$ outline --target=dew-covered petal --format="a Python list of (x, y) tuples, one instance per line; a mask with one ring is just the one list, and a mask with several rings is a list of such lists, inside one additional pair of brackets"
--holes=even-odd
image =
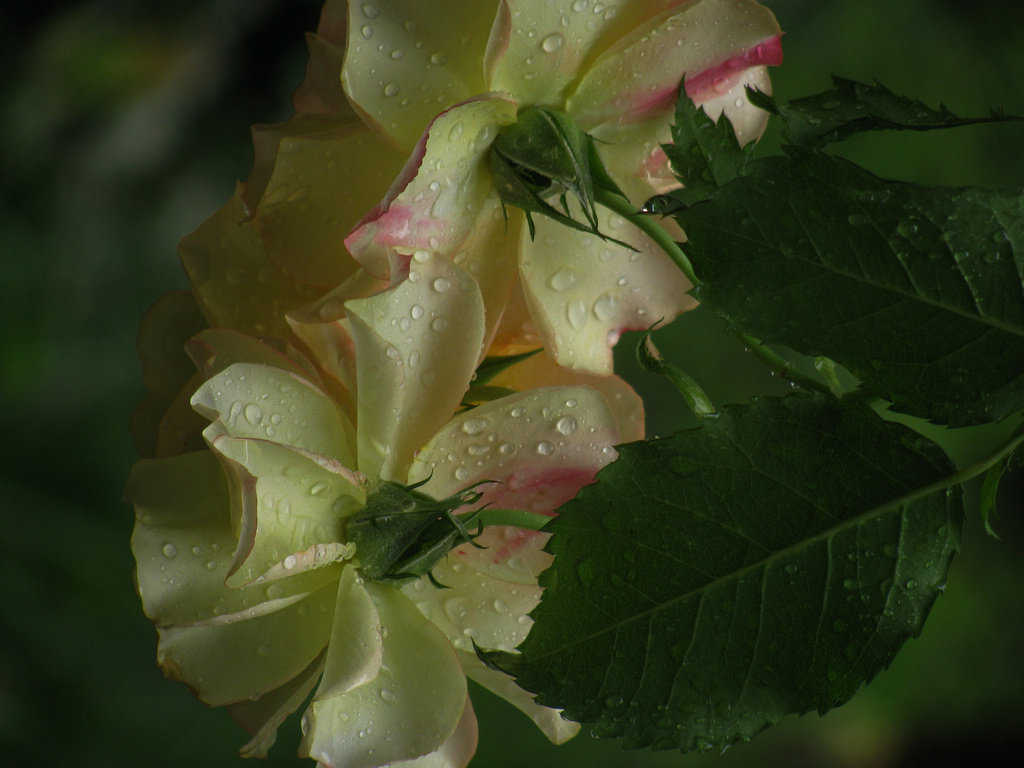
[(239, 190), (227, 204), (179, 244), (179, 253), (194, 293), (210, 325), (228, 327), (250, 335), (285, 337), (289, 331), (284, 315), (290, 310), (307, 304), (319, 296), (322, 290), (299, 284), (285, 277), (268, 258), (260, 233), (249, 217)]
[(331, 565), (352, 555), (351, 550), (340, 546), (329, 546), (322, 554), (316, 550), (317, 545), (339, 545), (344, 543), (344, 518), (359, 510), (365, 501), (364, 489), (353, 483), (352, 474), (317, 457), (267, 440), (236, 438), (217, 433), (219, 422), (211, 425), (206, 433), (213, 449), (222, 459), (237, 505), (238, 545), (225, 583), (232, 588), (304, 571)]
[(439, 749), (456, 731), (466, 707), (466, 680), (454, 650), (441, 632), (425, 618), (401, 592), (385, 585), (366, 583), (365, 588), (373, 600), (382, 627), (383, 655), (379, 673), (373, 680), (346, 693), (325, 697), (319, 689), (304, 719), (302, 752), (326, 765), (350, 768), (370, 768), (426, 755)]
[(732, 124), (741, 146), (759, 138), (763, 132), (768, 120), (768, 113), (751, 104), (745, 89), (749, 87), (767, 94), (772, 92), (771, 83), (767, 67), (759, 66), (746, 69), (713, 84), (700, 103), (707, 114), (717, 120), (723, 111)]
[(371, 597), (363, 586), (363, 581), (355, 567), (346, 565), (339, 583), (333, 625), (323, 678), (317, 693), (318, 698), (325, 699), (347, 693), (374, 680), (380, 671), (383, 655), (380, 619)]
[(407, 255), (418, 249), (428, 249), (452, 256), (470, 234), (493, 187), (487, 159), (487, 151), (501, 128), (515, 121), (516, 104), (505, 95), (487, 94), (462, 102), (439, 114), (432, 122), (398, 177), (379, 205), (365, 217), (345, 240), (348, 249), (372, 275), (385, 275), (394, 251)]
[(485, 91), (481, 62), (494, 15), (494, 4), (477, 0), (450, 0), (441, 8), (429, 7), (416, 0), (391, 0), (387, 2), (350, 2), (348, 45), (341, 77), (346, 93), (368, 122), (406, 152), (411, 150), (432, 118), (447, 107)]
[(252, 736), (251, 740), (241, 748), (240, 753), (242, 757), (266, 757), (268, 751), (276, 741), (277, 729), (287, 717), (298, 709), (312, 691), (324, 668), (324, 653), (321, 653), (309, 666), (293, 679), (254, 700), (247, 700), (226, 706), (234, 720)]
[(254, 213), (269, 257), (284, 275), (299, 283), (325, 288), (335, 286), (352, 274), (357, 265), (344, 247), (344, 238), (369, 210), (383, 197), (396, 175), (402, 170), (406, 157), (362, 125), (355, 125), (284, 137), (280, 140), (273, 171)]
[(605, 122), (628, 122), (644, 120), (672, 109), (681, 78), (695, 82), (691, 96), (699, 99), (705, 95), (705, 80), (711, 88), (721, 79), (753, 66), (776, 64), (781, 61), (781, 49), (776, 42), (781, 30), (770, 11), (752, 0), (702, 0), (668, 10), (627, 34), (600, 56), (588, 70), (567, 102), (567, 112), (587, 131)]
[(540, 104), (562, 108), (567, 89), (596, 57), (624, 33), (668, 7), (679, 4), (681, 0), (628, 0), (616, 4), (584, 0), (556, 3), (540, 3), (535, 0), (502, 0), (489, 40), (484, 65), (489, 90), (512, 93), (523, 107)]
[(406, 761), (400, 761), (389, 764), (386, 768), (466, 768), (475, 753), (478, 741), (478, 728), (477, 719), (468, 694), (462, 716), (454, 732), (439, 749), (426, 755)]
[(645, 434), (643, 401), (628, 383), (618, 376), (600, 376), (573, 370), (555, 364), (547, 354), (539, 353), (506, 369), (489, 382), (494, 386), (507, 388), (519, 391), (559, 386), (585, 386), (598, 391), (603, 395), (618, 427), (619, 441), (625, 443), (644, 439)]
[(415, 452), (446, 423), (461, 401), (481, 353), (484, 329), (484, 309), (478, 285), (465, 270), (444, 257), (422, 251), (410, 261), (409, 278), (392, 289), (368, 298), (346, 303), (358, 364), (358, 416), (357, 423), (359, 468), (364, 474), (402, 481)]
[(132, 412), (130, 430), (137, 451), (143, 458), (169, 454), (157, 452), (163, 432), (180, 428), (190, 433), (197, 426), (206, 426), (186, 411), (177, 407), (171, 424), (166, 423), (166, 418), (184, 386), (195, 376), (195, 369), (184, 352), (184, 345), (190, 337), (207, 326), (193, 295), (183, 291), (172, 291), (161, 297), (147, 312), (140, 325), (137, 338), (137, 348), (142, 368), (142, 381), (148, 392)]
[(131, 542), (137, 565), (136, 578), (145, 613), (159, 626), (196, 622), (239, 613), (268, 599), (264, 588), (228, 589), (224, 585), (236, 541), (231, 526), (227, 485), (217, 459), (208, 451), (200, 451), (169, 458), (139, 461), (133, 468), (124, 493), (125, 500), (135, 506), (136, 522)]
[[(614, 417), (601, 393), (586, 387), (555, 387), (519, 393), (487, 403), (457, 416), (429, 442), (417, 456), (408, 476), (411, 483), (427, 479), (422, 491), (441, 499), (476, 483), (491, 480), (496, 484), (481, 486), (483, 505), (550, 514), (592, 480), (597, 471), (615, 458), (619, 434)], [(540, 550), (548, 535), (497, 526), (486, 529), (476, 541), (487, 549), (463, 545), (453, 550), (453, 554), (482, 573), (519, 584), (531, 584), (551, 561), (551, 556)]]
[(562, 718), (558, 710), (542, 706), (535, 702), (534, 695), (520, 688), (511, 676), (485, 666), (474, 652), (460, 652), (459, 656), (466, 674), (472, 680), (513, 705), (530, 717), (553, 744), (562, 744), (575, 736), (580, 730), (580, 724)]
[[(545, 346), (560, 365), (601, 374), (612, 373), (612, 349), (622, 331), (644, 329), (660, 319), (667, 322), (697, 303), (685, 293), (692, 287), (682, 272), (652, 240), (620, 216), (598, 207), (598, 222), (601, 233), (633, 245), (634, 251), (591, 234), (575, 231), (546, 218), (537, 218), (535, 241), (523, 236), (520, 242), (520, 271), (526, 297), (533, 318)], [(572, 209), (578, 217), (582, 217), (577, 204)]]
[(168, 677), (188, 683), (202, 701), (217, 706), (238, 702), (271, 691), (299, 675), (317, 656), (328, 642), (332, 622), (335, 587), (333, 583), (295, 601), (280, 600), (273, 610), (257, 613), (250, 618), (227, 623), (209, 622), (159, 628), (158, 660)]
[(233, 364), (210, 379), (197, 390), (192, 399), (193, 407), (212, 421), (217, 420), (231, 437), (264, 439), (334, 460), (349, 468), (354, 468), (355, 460), (352, 426), (335, 404), (307, 380), (277, 367), (246, 362)]
[(418, 609), (442, 631), (456, 649), (473, 653), (473, 644), (485, 649), (511, 651), (525, 639), (532, 622), (527, 614), (535, 608), (540, 598), (540, 589), (535, 581), (531, 584), (511, 583), (469, 567), (460, 558), (450, 556), (436, 565), (431, 575), (446, 589), (439, 589), (426, 577), (405, 585), (402, 591), (416, 603)]

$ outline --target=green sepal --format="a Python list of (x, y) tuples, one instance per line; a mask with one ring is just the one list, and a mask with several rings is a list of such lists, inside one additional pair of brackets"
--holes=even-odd
[(474, 489), (488, 481), (476, 484), (444, 499), (438, 500), (416, 490), (422, 483), (405, 486), (396, 482), (384, 481), (368, 495), (366, 504), (362, 510), (348, 519), (346, 526), (347, 540), (355, 545), (361, 572), (364, 577), (380, 581), (403, 581), (424, 576), (459, 543), (473, 543), (473, 535), (465, 527), (473, 522), (478, 512), (458, 518), (452, 512), (459, 507), (477, 502), (482, 495)]
[[(503, 206), (511, 205), (524, 210), (532, 239), (535, 235), (534, 213), (541, 214), (575, 230), (596, 235), (603, 239), (633, 249), (628, 244), (605, 235), (599, 231), (594, 190), (599, 188), (620, 196), (624, 195), (605, 170), (591, 139), (564, 112), (541, 107), (531, 107), (520, 112), (516, 122), (504, 130), (493, 143), (489, 156), (490, 169)], [(578, 199), (585, 223), (572, 219), (567, 200), (568, 192)], [(554, 196), (560, 200), (561, 210), (547, 201)]]
[(515, 364), (526, 360), (540, 352), (540, 348), (515, 355), (497, 356), (487, 356), (477, 367), (472, 382), (473, 386), (480, 386), (488, 384), (497, 376)]

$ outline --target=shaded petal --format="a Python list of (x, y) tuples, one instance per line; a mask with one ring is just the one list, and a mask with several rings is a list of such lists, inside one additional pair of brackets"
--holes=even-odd
[(391, 763), (385, 768), (465, 768), (475, 753), (478, 741), (478, 723), (468, 694), (462, 716), (456, 729), (440, 748), (434, 752), (411, 760)]
[(466, 680), (454, 650), (441, 632), (422, 616), (404, 595), (389, 586), (368, 583), (364, 586), (373, 600), (382, 628), (383, 660), (379, 673), (373, 681), (342, 694), (326, 697), (318, 690), (304, 720), (304, 738), (301, 752), (327, 765), (349, 768), (370, 768), (426, 755), (439, 749), (452, 736), (463, 717), (467, 701)]
[(517, 276), (511, 294), (502, 314), (488, 350), (488, 354), (497, 356), (518, 354), (542, 348), (542, 341), (531, 316), (525, 297), (521, 280)]
[[(586, 387), (556, 387), (515, 394), (480, 406), (457, 416), (422, 449), (409, 472), (409, 482), (427, 480), (422, 491), (441, 499), (481, 481), (496, 481), (495, 485), (482, 486), (481, 504), (550, 514), (592, 480), (597, 471), (616, 457), (614, 447), (620, 439), (614, 418), (602, 394)], [(454, 549), (453, 554), (482, 573), (519, 584), (533, 584), (541, 571), (551, 563), (551, 556), (541, 550), (547, 534), (497, 526), (488, 528), (475, 540), (487, 549), (463, 545)]]
[(207, 380), (237, 363), (247, 363), (273, 367), (316, 383), (317, 374), (313, 365), (290, 348), (286, 348), (292, 357), (260, 340), (227, 328), (216, 328), (202, 330), (187, 342), (186, 349), (195, 366)]
[(580, 730), (580, 724), (565, 719), (560, 715), (558, 710), (542, 706), (535, 702), (534, 695), (520, 688), (511, 676), (485, 666), (474, 653), (460, 652), (459, 656), (468, 677), (493, 693), (509, 702), (530, 717), (553, 744), (562, 744), (575, 736)]
[(478, 286), (466, 271), (447, 259), (424, 251), (411, 261), (408, 279), (390, 290), (365, 299), (350, 301), (346, 305), (358, 362), (358, 417), (357, 422), (359, 469), (369, 476), (402, 480), (416, 451), (445, 424), (461, 402), (481, 353), (484, 328), (484, 309)]
[(322, 287), (332, 287), (346, 279), (357, 267), (344, 245), (344, 238), (387, 191), (392, 181), (403, 167), (406, 158), (362, 125), (357, 125), (281, 137), (275, 160), (274, 169), (255, 211), (255, 218), (263, 237), (268, 255), (284, 275), (300, 283)]
[(446, 107), (485, 91), (481, 67), (485, 45), (494, 15), (494, 4), (477, 0), (449, 0), (442, 8), (429, 8), (417, 0), (393, 0), (387, 3), (350, 3), (349, 38), (341, 77), (346, 93), (370, 125), (406, 151), (411, 150), (432, 118)]
[(501, 128), (515, 121), (516, 104), (504, 95), (486, 94), (456, 105), (438, 115), (429, 126), (413, 154), (381, 203), (363, 219), (344, 242), (350, 251), (371, 274), (381, 277), (386, 274), (393, 251), (408, 255), (421, 248), (453, 255), (469, 234), (494, 187), (487, 160), (487, 151)]
[(489, 40), (484, 67), (489, 89), (513, 94), (523, 107), (540, 104), (562, 108), (568, 88), (598, 55), (622, 35), (665, 9), (687, 0), (627, 0), (614, 5), (583, 0), (571, 3), (540, 3), (535, 0), (502, 0)]
[(284, 317), (287, 311), (305, 305), (319, 296), (322, 291), (298, 284), (282, 275), (267, 256), (260, 233), (248, 219), (248, 214), (239, 189), (228, 203), (179, 244), (179, 253), (194, 293), (210, 325), (227, 327), (255, 336), (286, 336), (289, 329)]
[(231, 588), (301, 573), (311, 568), (321, 569), (353, 555), (351, 548), (344, 547), (344, 518), (359, 510), (365, 501), (365, 490), (351, 482), (351, 475), (293, 449), (266, 440), (239, 439), (216, 433), (218, 422), (206, 430), (211, 446), (223, 460), (238, 506), (238, 544), (226, 582)]
[(273, 610), (256, 614), (250, 618), (226, 623), (207, 623), (159, 628), (158, 660), (168, 677), (186, 682), (205, 703), (216, 706), (242, 701), (275, 689), (303, 672), (327, 644), (330, 633), (335, 585), (331, 584), (295, 602), (280, 600)]
[(567, 111), (586, 132), (605, 121), (629, 122), (644, 120), (673, 108), (680, 81), (685, 73), (687, 81), (695, 80), (692, 94), (689, 84), (686, 91), (697, 100), (717, 81), (748, 67), (780, 63), (782, 50), (769, 42), (777, 39), (781, 32), (771, 12), (752, 0), (700, 0), (666, 11), (626, 35), (604, 53), (588, 70), (567, 102)]
[(324, 699), (347, 693), (374, 680), (380, 671), (383, 655), (383, 648), (380, 621), (372, 600), (365, 589), (356, 569), (350, 565), (346, 565), (339, 583), (332, 633), (323, 678), (317, 693), (318, 698)]
[(195, 392), (192, 399), (193, 407), (212, 421), (220, 421), (226, 433), (234, 438), (255, 438), (269, 440), (336, 461), (349, 468), (355, 465), (351, 425), (335, 404), (306, 379), (275, 367), (253, 363), (235, 363), (213, 377)]
[(343, 64), (347, 24), (347, 2), (343, 0), (326, 0), (321, 12), (316, 34), (307, 34), (306, 38), (310, 54), (303, 81), (293, 94), (292, 102), (297, 112), (310, 114), (355, 115), (341, 86), (340, 75)]
[(254, 700), (247, 700), (228, 705), (227, 709), (236, 723), (243, 727), (253, 738), (241, 748), (240, 753), (242, 757), (266, 757), (268, 751), (276, 741), (277, 729), (289, 715), (298, 709), (313, 689), (324, 668), (324, 656), (322, 652), (310, 665), (292, 680)]
[[(227, 485), (218, 461), (211, 452), (205, 450), (170, 458), (140, 461), (134, 466), (125, 490), (125, 500), (135, 506), (136, 518), (131, 544), (136, 561), (136, 579), (145, 612), (159, 626), (200, 622), (239, 614), (268, 600), (265, 586), (230, 590), (224, 585), (236, 541), (231, 525)], [(301, 594), (305, 585), (275, 590), (276, 599)]]
[[(645, 329), (660, 319), (667, 322), (697, 303), (686, 293), (692, 286), (682, 272), (654, 242), (620, 216), (598, 207), (599, 230), (604, 234), (631, 244), (635, 251), (565, 227), (550, 219), (540, 217), (536, 222), (536, 240), (523, 236), (520, 242), (520, 270), (525, 293), (534, 321), (546, 347), (560, 365), (606, 375), (612, 373), (612, 348), (623, 330)], [(570, 201), (577, 218), (582, 217), (577, 204)]]
[(618, 441), (625, 443), (642, 440), (645, 434), (643, 401), (626, 381), (617, 376), (600, 376), (572, 370), (555, 364), (548, 355), (540, 353), (512, 366), (496, 376), (491, 382), (492, 386), (504, 387), (520, 391), (557, 386), (585, 386), (602, 393), (614, 417), (618, 430)]
[(196, 421), (195, 415), (178, 408), (174, 408), (175, 416), (168, 421), (164, 420), (185, 384), (195, 376), (195, 369), (184, 352), (185, 344), (190, 337), (207, 326), (193, 295), (183, 291), (172, 291), (161, 297), (146, 313), (139, 328), (137, 339), (137, 349), (140, 359), (143, 383), (148, 392), (134, 409), (131, 418), (130, 429), (137, 452), (144, 458), (170, 454), (158, 451), (162, 432), (180, 430), (187, 434), (206, 425)]

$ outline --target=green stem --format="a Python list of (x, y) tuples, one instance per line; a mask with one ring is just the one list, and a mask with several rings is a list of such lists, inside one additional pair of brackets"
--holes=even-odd
[(485, 527), (496, 526), (510, 526), (527, 530), (539, 530), (554, 518), (551, 516), (542, 514), (511, 509), (501, 509), (487, 508), (480, 511), (474, 524), (481, 524)]
[[(688, 259), (680, 247), (666, 231), (650, 215), (639, 213), (632, 204), (620, 196), (600, 188), (595, 188), (595, 201), (617, 214), (625, 218), (649, 237), (668, 255), (695, 287), (700, 284)], [(733, 331), (733, 335), (759, 359), (780, 377), (810, 391), (817, 391), (832, 397), (832, 392), (824, 383), (802, 372), (792, 363), (786, 360), (759, 341), (739, 332)]]
[(688, 259), (678, 245), (666, 231), (649, 215), (639, 213), (633, 205), (620, 196), (598, 187), (594, 190), (596, 202), (626, 219), (654, 241), (674, 262), (695, 287), (699, 282)]

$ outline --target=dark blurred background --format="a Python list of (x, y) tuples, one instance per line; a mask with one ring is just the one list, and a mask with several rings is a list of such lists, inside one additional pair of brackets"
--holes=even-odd
[[(307, 57), (302, 33), (316, 27), (320, 6), (313, 0), (96, 0), (89, 2), (4, 3), (0, 21), (0, 460), (0, 766), (235, 766), (244, 736), (223, 712), (197, 704), (183, 686), (163, 679), (155, 663), (155, 632), (141, 611), (132, 583), (131, 510), (118, 499), (134, 454), (127, 433), (127, 415), (142, 392), (134, 349), (135, 329), (144, 310), (167, 289), (186, 286), (175, 253), (176, 243), (225, 201), (252, 164), (249, 124), (285, 119)], [(479, 690), (475, 693), (483, 737), (473, 768), (677, 766), (907, 767), (946, 764), (1016, 767), (1024, 751), (1024, 526), (1020, 512), (1024, 485), (1018, 477), (1004, 488), (998, 541), (985, 535), (974, 512), (968, 522), (965, 545), (921, 638), (909, 642), (891, 669), (827, 717), (792, 717), (749, 743), (720, 754), (632, 753), (582, 735), (564, 747), (552, 748), (523, 716)], [(830, 72), (861, 80), (879, 79), (892, 88), (964, 114), (983, 114), (991, 105), (1024, 114), (1024, 3), (1012, 0), (775, 0), (768, 3), (783, 24), (786, 62), (774, 75), (776, 93), (785, 100), (825, 89)], [(1007, 124), (925, 135), (862, 136), (841, 151), (881, 175), (934, 184), (1024, 185), (1024, 126)], [(698, 309), (659, 334), (661, 351), (697, 376), (718, 402), (741, 400), (753, 391), (779, 391), (714, 320)], [(688, 423), (667, 385), (635, 371), (628, 337), (622, 342), (621, 369), (649, 397), (650, 431), (665, 434)], [(933, 433), (965, 461), (993, 439), (987, 430)], [(288, 722), (267, 765), (297, 765), (298, 724)], [(770, 129), (764, 151), (779, 143)]]

